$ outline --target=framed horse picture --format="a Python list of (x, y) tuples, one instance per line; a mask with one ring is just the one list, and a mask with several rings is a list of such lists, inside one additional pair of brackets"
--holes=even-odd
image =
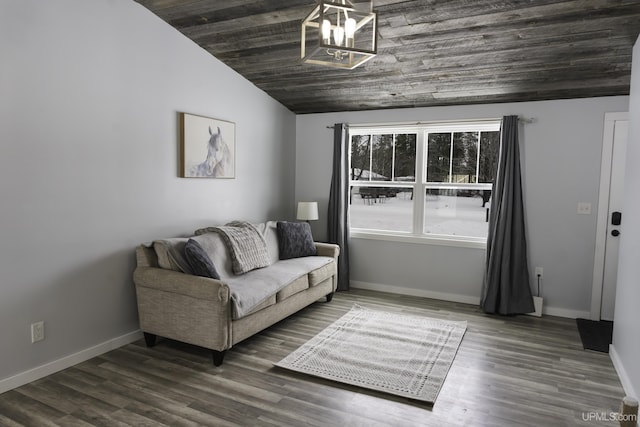
[(181, 153), (180, 172), (180, 177), (197, 178), (235, 178), (235, 123), (207, 117), (185, 113), (180, 113), (180, 149)]

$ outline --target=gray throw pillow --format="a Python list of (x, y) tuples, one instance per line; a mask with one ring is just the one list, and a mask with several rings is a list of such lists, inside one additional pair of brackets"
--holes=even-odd
[(279, 250), (279, 257), (282, 260), (308, 256), (314, 256), (317, 254), (316, 249), (309, 224), (305, 222), (289, 222), (281, 221), (277, 223), (277, 231)]
[(221, 279), (213, 263), (208, 255), (199, 243), (193, 239), (189, 239), (185, 245), (184, 252), (185, 250), (185, 256), (192, 270), (194, 275), (216, 279)]

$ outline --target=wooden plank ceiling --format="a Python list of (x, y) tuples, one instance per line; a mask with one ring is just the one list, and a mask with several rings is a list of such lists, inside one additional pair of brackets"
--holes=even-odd
[(558, 99), (629, 94), (632, 48), (640, 31), (640, 1), (620, 0), (373, 0), (379, 19), (378, 56), (352, 71), (300, 63), (300, 23), (315, 5), (313, 0), (136, 0), (203, 48), (238, 72), (295, 113), (305, 113)]

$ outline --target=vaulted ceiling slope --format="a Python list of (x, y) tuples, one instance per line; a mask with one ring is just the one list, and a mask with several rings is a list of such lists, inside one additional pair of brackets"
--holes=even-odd
[(640, 1), (620, 0), (373, 0), (379, 19), (378, 55), (363, 66), (351, 71), (300, 63), (300, 30), (302, 21), (315, 5), (314, 0), (135, 0), (296, 113), (306, 113), (574, 98), (629, 94), (632, 47), (640, 31)]

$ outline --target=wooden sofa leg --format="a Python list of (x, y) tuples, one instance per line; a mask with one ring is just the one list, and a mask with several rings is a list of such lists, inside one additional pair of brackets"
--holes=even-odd
[(157, 336), (154, 334), (153, 334), (145, 332), (143, 333), (145, 341), (147, 347), (152, 347), (155, 345)]
[(225, 355), (225, 351), (221, 351), (211, 350), (212, 354), (213, 362), (214, 366), (220, 366), (223, 362), (224, 357)]
[(326, 295), (326, 302), (331, 302), (333, 297), (334, 292), (333, 294), (333, 292)]

